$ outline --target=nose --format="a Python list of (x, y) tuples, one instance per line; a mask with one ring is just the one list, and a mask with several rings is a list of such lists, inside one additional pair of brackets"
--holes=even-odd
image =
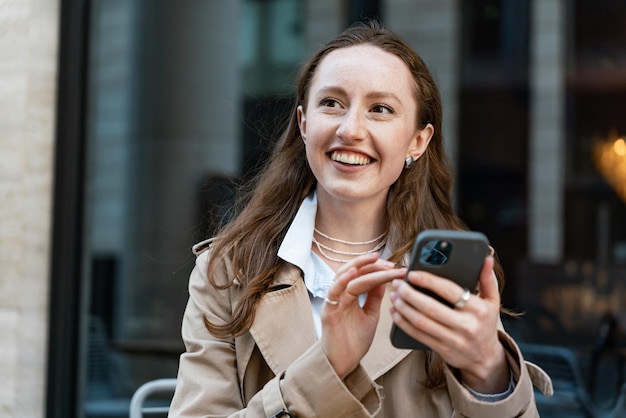
[(345, 114), (341, 121), (341, 122), (337, 129), (337, 136), (346, 141), (356, 141), (363, 140), (367, 134), (366, 121), (363, 113), (358, 111), (357, 109), (350, 109)]

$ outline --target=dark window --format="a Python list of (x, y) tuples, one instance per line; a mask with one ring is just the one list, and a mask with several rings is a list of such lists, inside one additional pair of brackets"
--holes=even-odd
[(344, 3), (347, 10), (346, 17), (347, 17), (346, 26), (348, 26), (356, 22), (363, 21), (367, 19), (376, 19), (382, 21), (383, 17), (381, 13), (381, 0), (348, 0)]
[(626, 178), (619, 176), (619, 168), (601, 170), (593, 158), (598, 144), (626, 137), (626, 41), (626, 3), (617, 1), (601, 0), (590, 2), (579, 0), (573, 3), (567, 84), (567, 154), (566, 239), (566, 255), (571, 258), (615, 264), (626, 264), (626, 193), (621, 186)]
[(517, 302), (514, 289), (516, 262), (526, 251), (527, 154), (529, 129), (529, 86), (528, 82), (529, 28), (529, 2), (522, 0), (471, 0), (462, 2), (461, 80), (459, 117), (458, 196), (458, 211), (470, 228), (485, 232), (500, 255), (507, 277), (504, 298), (506, 306), (516, 306)]
[(64, 0), (63, 8), (59, 111), (51, 306), (51, 329), (48, 410), (49, 417), (127, 417), (131, 393), (151, 378), (176, 377), (179, 355), (184, 349), (180, 336), (181, 321), (187, 298), (187, 283), (195, 261), (190, 246), (211, 236), (231, 214), (236, 182), (262, 163), (291, 102), (283, 98), (292, 94), (296, 66), (305, 52), (302, 41), (301, 0), (244, 1), (240, 3), (198, 0), (189, 2), (105, 0)]

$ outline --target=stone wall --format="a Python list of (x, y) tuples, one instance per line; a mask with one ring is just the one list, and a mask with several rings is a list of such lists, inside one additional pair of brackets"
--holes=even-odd
[(47, 342), (48, 288), (53, 161), (59, 9), (59, 2), (55, 0), (0, 0), (0, 345), (2, 352), (0, 361), (0, 416), (26, 418), (44, 416)]

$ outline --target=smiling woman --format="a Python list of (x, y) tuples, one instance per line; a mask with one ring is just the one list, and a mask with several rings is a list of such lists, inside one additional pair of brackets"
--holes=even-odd
[[(499, 288), (494, 257), (486, 256), (480, 276), (480, 292), (467, 296), (467, 291), (447, 278), (423, 272), (408, 272), (409, 280), (447, 300), (452, 307), (416, 290), (403, 280), (407, 255), (417, 234), (424, 229), (466, 229), (451, 207), (452, 170), (443, 148), (441, 103), (438, 90), (424, 62), (402, 39), (375, 21), (347, 29), (312, 56), (299, 72), (296, 101), (287, 125), (262, 173), (243, 201), (243, 210), (213, 238), (195, 246), (196, 264), (189, 283), (189, 298), (181, 331), (187, 349), (180, 359), (178, 383), (170, 414), (177, 417), (226, 416), (313, 416), (396, 417), (412, 410), (416, 416), (538, 417), (534, 402), (531, 376), (540, 387), (550, 387), (549, 379), (531, 365), (527, 365), (512, 338), (501, 329)], [(388, 334), (394, 324), (434, 350), (401, 350), (392, 346)], [(453, 305), (462, 295), (464, 304)]]
[[(371, 219), (359, 218), (358, 222), (378, 222), (376, 236), (385, 229), (383, 211), (389, 187), (394, 183), (401, 173), (405, 159), (411, 156), (415, 161), (423, 154), (433, 134), (432, 123), (420, 128), (417, 124), (417, 99), (411, 74), (406, 66), (398, 56), (372, 45), (364, 44), (335, 50), (329, 53), (319, 65), (309, 87), (308, 100), (298, 107), (298, 124), (305, 146), (308, 163), (317, 181), (317, 197), (322, 207), (327, 199), (359, 201), (359, 212)], [(350, 219), (340, 214), (334, 219), (317, 218), (320, 228), (346, 236), (368, 231), (350, 226)], [(372, 238), (364, 236), (356, 238), (365, 239)]]

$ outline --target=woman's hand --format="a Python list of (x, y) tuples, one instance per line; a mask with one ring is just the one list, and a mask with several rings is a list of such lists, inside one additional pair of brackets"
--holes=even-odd
[[(485, 260), (480, 277), (480, 295), (472, 295), (463, 308), (453, 309), (417, 290), (402, 280), (394, 280), (393, 285), (391, 313), (395, 323), (409, 335), (426, 344), (440, 355), (451, 366), (460, 370), (463, 382), (477, 392), (486, 394), (503, 392), (507, 389), (509, 380), (509, 370), (504, 351), (497, 334), (500, 306), (500, 296), (496, 278), (493, 272), (493, 256), (488, 256)], [(410, 283), (430, 290), (453, 304), (458, 301), (464, 289), (450, 280), (426, 272), (412, 271), (408, 275)]]
[[(388, 261), (380, 259), (377, 253), (362, 255), (347, 263), (338, 270), (333, 283), (327, 294), (327, 301), (324, 305), (321, 315), (322, 325), (322, 335), (321, 342), (323, 350), (336, 372), (342, 379), (356, 368), (362, 358), (368, 351), (373, 339), (380, 314), (381, 302), (385, 292), (384, 283), (404, 276), (406, 269), (394, 269), (394, 264)], [(359, 305), (358, 296), (367, 292), (367, 298), (363, 307)], [(348, 291), (348, 284), (356, 279), (365, 279), (357, 282)]]

